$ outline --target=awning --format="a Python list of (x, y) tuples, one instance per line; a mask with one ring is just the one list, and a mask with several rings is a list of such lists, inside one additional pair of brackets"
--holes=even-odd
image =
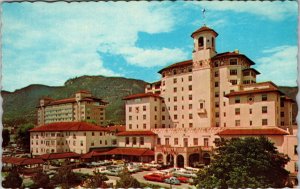
[(9, 157), (3, 157), (2, 160), (3, 163), (8, 163), (16, 165), (27, 165), (38, 164), (42, 164), (45, 162), (42, 159), (38, 158), (25, 158)]
[(74, 152), (66, 152), (64, 153), (56, 153), (44, 154), (37, 157), (44, 160), (47, 160), (62, 159), (71, 158), (79, 158), (80, 156), (81, 155)]

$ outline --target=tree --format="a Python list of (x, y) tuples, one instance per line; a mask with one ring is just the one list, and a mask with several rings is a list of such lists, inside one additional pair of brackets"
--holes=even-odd
[(8, 129), (3, 129), (2, 134), (3, 143), (2, 141), (2, 147), (5, 147), (9, 144), (10, 140), (10, 133)]
[(104, 182), (109, 180), (108, 177), (103, 174), (99, 172), (94, 171), (93, 174), (93, 176), (88, 179), (87, 183), (87, 187), (90, 188), (106, 188), (107, 186), (108, 185)]
[(54, 185), (58, 185), (62, 187), (64, 189), (68, 189), (74, 185), (78, 184), (81, 182), (81, 178), (79, 177), (73, 172), (71, 167), (69, 166), (63, 166), (59, 168), (57, 172), (51, 179), (51, 184)]
[(48, 176), (48, 175), (41, 171), (38, 172), (38, 173), (34, 175), (32, 179), (34, 183), (33, 188), (45, 188), (45, 189), (49, 188), (53, 188), (50, 184), (50, 180)]
[(23, 149), (28, 152), (30, 151), (30, 134), (29, 130), (35, 127), (33, 126), (35, 125), (28, 123), (26, 124), (20, 125), (20, 126), (17, 131), (16, 138), (16, 142), (17, 140), (18, 145), (22, 146)]
[(252, 137), (248, 137), (243, 139), (239, 138), (238, 139), (224, 140), (218, 144), (218, 147), (212, 161), (211, 165), (207, 168), (198, 172), (197, 179), (194, 180), (198, 188), (266, 188), (270, 187), (275, 188), (280, 188), (284, 187), (287, 181), (289, 173), (288, 171), (284, 169), (284, 165), (288, 163), (289, 157), (278, 152), (276, 147), (265, 137), (256, 138)]
[(125, 169), (121, 172), (120, 176), (120, 180), (117, 180), (116, 184), (116, 188), (126, 188), (124, 189), (131, 188), (140, 188), (141, 186), (141, 185), (135, 178), (130, 175), (127, 168), (123, 168)]
[(23, 181), (22, 180), (22, 179), (19, 174), (17, 170), (17, 168), (13, 168), (9, 173), (5, 179), (2, 183), (2, 186), (5, 188), (17, 188), (21, 187)]

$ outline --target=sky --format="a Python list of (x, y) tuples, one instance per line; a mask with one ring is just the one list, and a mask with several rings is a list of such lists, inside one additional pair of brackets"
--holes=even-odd
[[(160, 80), (160, 74), (156, 73), (165, 66), (181, 61), (191, 59), (192, 55), (193, 41), (190, 35), (204, 24), (214, 29), (219, 35), (216, 40), (217, 53), (232, 51), (237, 49), (256, 63), (254, 67), (262, 74), (258, 76), (257, 81), (271, 81), (280, 86), (297, 86), (297, 31), (298, 5), (296, 1), (274, 2), (244, 2), (230, 1), (220, 2), (216, 1), (196, 2), (147, 2), (82, 2), (67, 3), (63, 2), (49, 3), (42, 2), (30, 3), (2, 3), (2, 89), (12, 91), (25, 87), (31, 84), (41, 84), (53, 86), (61, 86), (68, 79), (84, 75), (118, 76), (143, 80), (149, 82)], [(206, 9), (205, 16), (201, 13), (202, 8)]]

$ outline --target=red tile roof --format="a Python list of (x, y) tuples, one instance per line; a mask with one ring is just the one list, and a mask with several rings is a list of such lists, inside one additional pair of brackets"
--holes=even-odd
[(109, 131), (113, 131), (124, 132), (126, 130), (126, 126), (124, 125), (117, 125), (113, 126), (106, 127)]
[(60, 159), (72, 158), (76, 158), (80, 157), (80, 154), (78, 154), (74, 152), (66, 152), (64, 153), (56, 153), (44, 154), (37, 157), (38, 158), (45, 160)]
[(286, 131), (282, 129), (275, 127), (277, 128), (244, 128), (234, 129), (236, 128), (228, 129), (224, 130), (217, 133), (217, 135), (252, 135), (286, 135), (290, 134)]
[(124, 131), (126, 132), (122, 132), (115, 134), (118, 136), (146, 136), (157, 135), (153, 132), (151, 131)]
[(46, 105), (55, 105), (69, 103), (75, 103), (76, 101), (76, 99), (74, 98), (64, 98), (66, 99), (61, 99), (52, 101), (48, 104)]
[(193, 63), (193, 61), (191, 60), (186, 60), (184, 61), (175, 63), (164, 68), (157, 72), (160, 73), (161, 73), (165, 70), (174, 68), (181, 67), (191, 66)]
[(42, 159), (38, 158), (26, 158), (10, 157), (2, 157), (2, 162), (4, 163), (8, 163), (16, 165), (27, 165), (38, 164), (42, 164), (45, 162)]
[(255, 65), (255, 64), (251, 59), (246, 56), (246, 55), (234, 52), (223, 52), (225, 53), (220, 53), (216, 55), (212, 58), (213, 60), (216, 59), (224, 57), (242, 57), (246, 59), (250, 62), (251, 65)]
[(247, 68), (242, 70), (242, 71), (244, 71), (242, 72), (250, 70), (255, 72), (257, 75), (261, 73), (256, 70), (257, 69), (251, 68)]
[(110, 155), (124, 155), (141, 156), (154, 156), (154, 151), (151, 150), (146, 148), (116, 148), (107, 152), (103, 152), (103, 154)]
[(139, 98), (145, 98), (150, 97), (163, 98), (159, 96), (159, 95), (151, 93), (139, 93), (141, 94), (136, 94), (127, 96), (123, 98), (123, 100), (127, 100)]
[(195, 31), (191, 34), (191, 37), (194, 37), (195, 34), (200, 33), (205, 31), (209, 31), (214, 32), (217, 37), (218, 35), (218, 33), (212, 29), (204, 25), (205, 26), (203, 26), (197, 30)]
[(93, 151), (89, 152), (85, 154), (81, 155), (81, 158), (86, 159), (91, 159), (89, 158), (100, 156), (105, 155), (105, 152), (102, 152)]
[(269, 89), (255, 89), (251, 90), (239, 91), (230, 92), (230, 93), (225, 95), (225, 97), (228, 97), (242, 95), (250, 94), (263, 93), (267, 93), (274, 92), (278, 93), (283, 94), (282, 92), (277, 89), (267, 88)]
[(90, 123), (84, 122), (57, 122), (55, 123), (51, 123), (38, 127), (31, 129), (30, 132), (49, 131), (57, 132), (60, 131), (108, 131), (108, 129), (104, 127), (100, 126), (97, 126)]

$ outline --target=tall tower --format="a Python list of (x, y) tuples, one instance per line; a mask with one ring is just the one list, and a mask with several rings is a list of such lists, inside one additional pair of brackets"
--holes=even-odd
[(193, 38), (194, 44), (194, 48), (192, 56), (193, 58), (193, 89), (192, 93), (193, 99), (193, 123), (194, 127), (210, 127), (214, 126), (214, 119), (215, 114), (214, 105), (214, 84), (212, 75), (211, 58), (216, 55), (216, 40), (215, 40), (218, 35), (214, 30), (204, 25), (199, 29), (192, 33), (191, 37)]

